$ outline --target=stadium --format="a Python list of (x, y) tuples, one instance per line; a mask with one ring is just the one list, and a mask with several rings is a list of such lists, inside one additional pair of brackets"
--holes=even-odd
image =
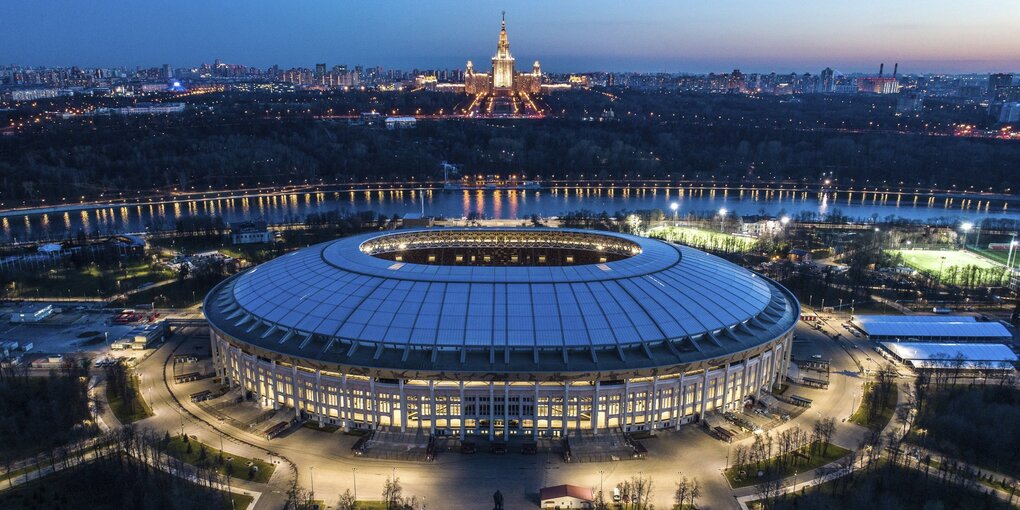
[(654, 430), (681, 426), (711, 411), (737, 409), (785, 377), (799, 304), (787, 290), (767, 278), (692, 248), (624, 234), (565, 229), (449, 228), (377, 232), (344, 238), (301, 249), (229, 278), (213, 289), (205, 299), (217, 376), (266, 408), (293, 409), (295, 417), (350, 429), (417, 430), (437, 435), (507, 439), (514, 436), (557, 437), (578, 432)]

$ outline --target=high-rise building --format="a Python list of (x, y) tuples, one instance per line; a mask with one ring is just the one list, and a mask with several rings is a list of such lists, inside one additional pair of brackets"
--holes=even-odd
[(1004, 123), (1013, 123), (1020, 122), (1020, 102), (1003, 103), (999, 118), (999, 122)]
[(821, 71), (821, 93), (829, 93), (833, 92), (834, 88), (834, 70), (828, 67)]
[(987, 93), (989, 98), (993, 100), (1001, 100), (997, 97), (1000, 88), (1009, 87), (1012, 83), (1014, 77), (1012, 73), (994, 73), (989, 75)]
[(511, 55), (509, 45), (505, 22), (505, 15), (504, 13), (496, 54), (492, 59), (492, 82), (493, 88), (500, 89), (513, 89), (513, 80), (515, 72), (514, 57)]
[(535, 61), (530, 73), (518, 73), (515, 68), (515, 60), (510, 51), (504, 15), (502, 22), (496, 53), (493, 57), (491, 63), (491, 69), (489, 73), (480, 73), (475, 70), (472, 61), (468, 61), (464, 75), (465, 91), (470, 94), (484, 94), (496, 92), (515, 93), (523, 92), (532, 93), (539, 93), (541, 89), (541, 70), (539, 61)]
[(174, 71), (170, 64), (163, 64), (162, 68), (161, 73), (163, 79), (169, 79), (173, 78)]

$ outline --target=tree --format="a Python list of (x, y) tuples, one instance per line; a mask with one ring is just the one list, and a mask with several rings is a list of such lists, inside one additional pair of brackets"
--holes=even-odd
[(402, 496), (402, 487), (399, 480), (399, 477), (387, 477), (384, 486), (382, 496), (384, 504), (385, 503), (387, 510), (402, 510), (403, 505)]
[(687, 500), (690, 490), (690, 484), (686, 476), (683, 476), (677, 484), (674, 493), (674, 504), (679, 510), (683, 510), (684, 505)]

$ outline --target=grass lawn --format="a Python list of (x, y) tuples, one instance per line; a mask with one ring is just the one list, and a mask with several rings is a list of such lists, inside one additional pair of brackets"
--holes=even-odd
[[(223, 453), (224, 462), (221, 466), (218, 462), (220, 451), (191, 438), (185, 443), (181, 436), (174, 436), (166, 448), (166, 452), (170, 455), (192, 465), (199, 465), (218, 466), (217, 471), (222, 474), (241, 479), (262, 483), (268, 482), (275, 470), (275, 466), (259, 459), (250, 459), (227, 452)], [(257, 471), (249, 479), (249, 467), (250, 463), (257, 467)], [(203, 445), (207, 451), (203, 460), (201, 452)], [(192, 446), (188, 453), (188, 444)]]
[(245, 510), (250, 507), (251, 503), (254, 501), (254, 497), (249, 495), (237, 494), (231, 493), (232, 506), (232, 510)]
[(850, 421), (856, 424), (875, 430), (879, 430), (885, 427), (893, 417), (896, 407), (898, 395), (898, 390), (896, 384), (891, 384), (886, 400), (886, 405), (880, 412), (876, 414), (870, 422), (868, 420), (870, 409), (871, 399), (869, 398), (870, 394), (876, 388), (875, 383), (871, 382), (867, 382), (864, 386), (864, 390), (863, 395), (860, 399), (860, 404), (851, 417)]
[(103, 297), (134, 289), (146, 283), (154, 283), (174, 277), (173, 272), (162, 269), (155, 269), (146, 262), (136, 261), (127, 261), (123, 263), (113, 263), (106, 265), (91, 264), (80, 268), (74, 267), (59, 267), (36, 273), (24, 272), (14, 276), (18, 295), (32, 297), (75, 298), (97, 298), (97, 293)]
[(133, 400), (132, 405), (128, 406), (124, 400), (110, 391), (110, 385), (106, 384), (106, 394), (107, 402), (111, 410), (119, 421), (123, 424), (127, 424), (152, 416), (153, 414), (147, 403), (143, 399), (138, 387), (138, 382), (135, 377), (131, 377), (130, 389), (135, 393)]
[(736, 252), (743, 252), (748, 251), (757, 243), (756, 239), (736, 236), (731, 234), (689, 227), (681, 227), (666, 226), (654, 228), (648, 231), (649, 236), (695, 247), (719, 251)]
[(182, 280), (176, 280), (169, 284), (144, 290), (128, 296), (125, 305), (130, 306), (153, 304), (157, 307), (167, 307), (184, 308), (200, 303), (211, 289), (219, 282), (204, 278), (189, 278)]
[(356, 505), (357, 510), (386, 510), (386, 506), (385, 502), (381, 501), (375, 501), (357, 500)]
[[(889, 250), (890, 254), (901, 254), (906, 265), (918, 270), (938, 273), (941, 264), (943, 271), (953, 266), (961, 268), (968, 266), (975, 266), (982, 269), (991, 269), (999, 266), (995, 263), (970, 251), (952, 250)], [(944, 265), (941, 257), (945, 257)]]
[[(769, 479), (768, 477), (758, 478), (756, 471), (768, 472), (770, 467), (775, 466), (776, 468), (772, 479), (792, 476), (796, 473), (805, 474), (817, 468), (835, 461), (849, 453), (851, 450), (829, 443), (824, 452), (815, 454), (809, 453), (810, 449), (807, 445), (799, 451), (807, 457), (795, 457), (795, 462), (789, 462), (785, 465), (779, 464), (779, 459), (774, 457), (759, 466), (751, 465), (740, 467), (730, 467), (724, 473), (731, 486), (737, 488), (749, 486), (758, 484)], [(741, 476), (741, 470), (745, 471), (745, 476)]]
[[(98, 479), (91, 471), (97, 466), (94, 461), (87, 464), (48, 475), (40, 479), (33, 479), (28, 483), (0, 493), (0, 509), (8, 510), (77, 509), (98, 509), (143, 508), (130, 503), (136, 499), (129, 497), (126, 502), (123, 484), (129, 484), (132, 489), (138, 489), (138, 485), (119, 479)], [(146, 502), (152, 503), (152, 508), (172, 508), (176, 498), (182, 498), (186, 501), (191, 501), (192, 491), (208, 494), (208, 489), (176, 478), (177, 485), (170, 491), (159, 494), (145, 493)], [(220, 493), (212, 498), (206, 497), (205, 501), (217, 503), (203, 507), (212, 510), (244, 510), (254, 499), (249, 495), (232, 495), (233, 504)], [(169, 479), (170, 475), (159, 472), (150, 475), (160, 479)]]
[(968, 247), (968, 250), (976, 254), (992, 260), (1000, 264), (1005, 265), (1007, 261), (1008, 254), (1008, 250), (991, 250), (979, 248)]
[(1000, 285), (1005, 270), (1003, 265), (978, 255), (971, 251), (957, 250), (887, 250), (888, 255), (900, 255), (905, 265), (933, 276), (940, 275), (944, 283), (955, 285), (972, 278), (976, 278), (976, 283), (982, 285)]

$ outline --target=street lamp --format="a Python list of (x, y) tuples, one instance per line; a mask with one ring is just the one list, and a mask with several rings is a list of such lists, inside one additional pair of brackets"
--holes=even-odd
[(960, 224), (960, 228), (964, 233), (963, 248), (966, 249), (968, 232), (974, 228), (974, 224), (971, 222), (964, 222)]
[(720, 222), (720, 231), (724, 231), (724, 224), (725, 218), (728, 212), (726, 208), (722, 208), (719, 210)]
[(1017, 251), (1017, 247), (1020, 246), (1020, 242), (1016, 238), (1016, 234), (1012, 234), (1011, 240), (1009, 244), (1009, 248), (1006, 265), (1008, 270), (1012, 270), (1014, 265), (1016, 261), (1014, 259)]
[(672, 210), (673, 214), (674, 223), (674, 227), (677, 226), (677, 219), (679, 204), (676, 202), (672, 202), (670, 205), (670, 209)]
[(354, 495), (354, 500), (357, 501), (357, 489), (356, 478), (357, 468), (353, 466), (352, 471), (353, 475)]

